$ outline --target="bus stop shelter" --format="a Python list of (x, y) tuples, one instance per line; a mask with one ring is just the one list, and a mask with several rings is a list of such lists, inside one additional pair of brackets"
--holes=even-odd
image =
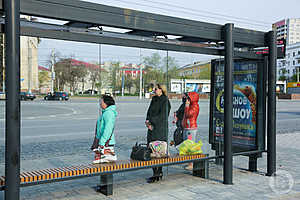
[[(266, 63), (268, 76), (267, 111), (267, 175), (272, 176), (276, 171), (276, 97), (275, 93), (276, 83), (276, 35), (275, 31), (264, 32), (234, 27), (234, 24), (221, 25), (173, 17), (92, 3), (74, 0), (0, 0), (0, 10), (4, 17), (0, 18), (1, 30), (5, 35), (5, 55), (6, 105), (6, 114), (5, 121), (6, 125), (5, 136), (5, 199), (19, 199), (20, 185), (19, 177), (20, 173), (20, 99), (19, 95), (20, 87), (20, 35), (28, 36), (64, 40), (122, 46), (164, 50), (202, 54), (224, 56), (225, 63), (224, 78), (224, 155), (223, 180), (224, 184), (232, 184), (233, 159), (232, 142), (232, 128), (233, 114), (232, 110), (233, 86), (233, 66), (235, 58), (241, 58), (257, 60), (262, 60)], [(64, 25), (44, 23), (20, 20), (20, 14), (67, 21)], [(101, 30), (103, 26), (130, 30), (125, 32), (109, 32)], [(255, 54), (254, 48), (268, 47), (269, 51), (267, 55)], [(178, 39), (167, 39), (171, 36), (176, 36)], [(258, 152), (248, 152), (249, 154)]]

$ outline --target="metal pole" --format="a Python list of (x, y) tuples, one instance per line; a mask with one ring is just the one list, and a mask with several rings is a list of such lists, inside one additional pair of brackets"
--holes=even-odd
[(121, 88), (122, 92), (121, 90), (122, 96), (124, 96), (124, 81), (125, 83), (124, 76), (124, 70), (122, 70), (122, 84), (121, 82), (122, 87), (121, 85), (122, 89)]
[(169, 55), (167, 50), (167, 54), (166, 67), (166, 83), (167, 91), (169, 91), (169, 82), (168, 77), (169, 63), (168, 61), (170, 60), (168, 60), (169, 58), (168, 54)]
[(276, 38), (276, 34), (273, 30), (268, 33), (269, 59), (268, 81), (268, 100), (267, 133), (267, 176), (273, 176), (276, 171), (276, 63), (277, 55)]
[(3, 56), (3, 60), (2, 62), (3, 66), (3, 70), (2, 68), (3, 72), (2, 70), (3, 75), (2, 73), (3, 78), (2, 76), (3, 82), (3, 93), (5, 93), (5, 36), (4, 35), (2, 36), (3, 40), (2, 44), (3, 46), (3, 50), (2, 48), (3, 52), (2, 54)]
[(141, 47), (140, 50), (140, 85), (139, 98), (142, 99), (142, 62), (141, 59), (142, 61), (141, 56)]
[(20, 98), (19, 94), (20, 90), (20, 0), (4, 0), (5, 16), (5, 43), (6, 51), (5, 49), (6, 69), (6, 116), (5, 123), (6, 121), (6, 126), (5, 153), (5, 200), (19, 200), (20, 184), (20, 114)]
[(31, 88), (32, 74), (32, 51), (30, 47), (30, 38), (28, 35), (27, 40), (27, 44), (28, 46), (27, 51), (28, 49), (27, 55), (28, 53), (27, 57), (28, 71), (28, 92), (32, 93), (31, 92)]
[(55, 80), (54, 73), (54, 66), (55, 62), (54, 53), (54, 49), (52, 49), (52, 54), (51, 55), (52, 59), (51, 64), (52, 62), (51, 69), (51, 92), (53, 95), (54, 91), (54, 78)]
[(232, 101), (233, 97), (233, 50), (234, 46), (232, 33), (234, 26), (233, 24), (226, 24), (224, 29), (225, 43), (225, 53), (224, 86), (224, 100), (225, 104), (224, 109), (224, 155), (223, 180), (224, 184), (232, 184), (232, 169), (233, 171), (232, 164), (233, 160), (232, 155), (232, 140), (233, 118), (233, 105)]
[(99, 44), (99, 51), (98, 49), (99, 57), (99, 71), (100, 69), (99, 76), (99, 95), (103, 94), (102, 93), (101, 91), (102, 85), (102, 76), (101, 78), (102, 73), (102, 69), (101, 66), (102, 68), (101, 63), (101, 55), (102, 53), (101, 44)]

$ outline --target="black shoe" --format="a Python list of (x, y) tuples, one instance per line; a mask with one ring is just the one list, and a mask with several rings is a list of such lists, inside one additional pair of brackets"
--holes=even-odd
[(162, 180), (163, 174), (159, 174), (161, 175), (156, 176), (156, 180), (158, 181)]
[(155, 183), (153, 182), (157, 181), (157, 177), (156, 176), (152, 176), (152, 177), (147, 178), (147, 183)]
[(153, 176), (147, 179), (147, 183), (152, 183), (157, 182), (161, 180), (162, 180), (162, 176), (164, 175), (160, 174), (157, 176)]

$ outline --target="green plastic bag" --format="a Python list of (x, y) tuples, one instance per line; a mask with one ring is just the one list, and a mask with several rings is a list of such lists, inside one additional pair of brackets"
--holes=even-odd
[(202, 149), (202, 145), (203, 145), (201, 140), (198, 141), (198, 143), (193, 142), (195, 141), (190, 140), (186, 140), (184, 141), (180, 144), (178, 150), (179, 148), (179, 154), (182, 155), (190, 155), (199, 154), (203, 153)]

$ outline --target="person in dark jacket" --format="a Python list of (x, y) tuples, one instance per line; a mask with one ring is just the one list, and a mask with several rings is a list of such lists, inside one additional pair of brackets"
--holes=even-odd
[(188, 94), (186, 93), (185, 92), (182, 96), (182, 103), (176, 112), (174, 112), (174, 115), (176, 126), (183, 129), (182, 125), (182, 121), (184, 116), (185, 105)]
[(187, 93), (183, 93), (182, 96), (182, 103), (178, 109), (178, 110), (174, 112), (174, 119), (172, 123), (176, 124), (176, 129), (174, 133), (173, 139), (174, 140), (170, 142), (170, 145), (174, 145), (176, 146), (183, 142), (183, 133), (182, 135), (183, 129), (182, 122), (184, 115), (185, 105), (188, 94)]
[[(147, 136), (147, 140), (148, 146), (150, 142), (157, 141), (163, 141), (167, 142), (168, 136), (168, 117), (170, 112), (171, 106), (167, 96), (167, 93), (166, 86), (158, 84), (157, 84), (155, 88), (155, 96), (153, 96), (149, 107), (147, 113), (147, 115), (145, 123), (148, 129)], [(153, 168), (153, 176), (147, 179), (147, 183), (152, 183), (161, 179), (163, 174), (162, 171), (162, 167), (157, 167)]]
[[(182, 125), (184, 129), (183, 134), (183, 140), (188, 140), (186, 139), (192, 140), (197, 143), (196, 139), (197, 133), (197, 120), (199, 113), (199, 103), (198, 105), (199, 98), (199, 94), (195, 92), (188, 92), (187, 100), (186, 100), (184, 112), (184, 116), (182, 121)], [(193, 162), (192, 164), (191, 162), (187, 168), (188, 170), (192, 170), (193, 166)]]

